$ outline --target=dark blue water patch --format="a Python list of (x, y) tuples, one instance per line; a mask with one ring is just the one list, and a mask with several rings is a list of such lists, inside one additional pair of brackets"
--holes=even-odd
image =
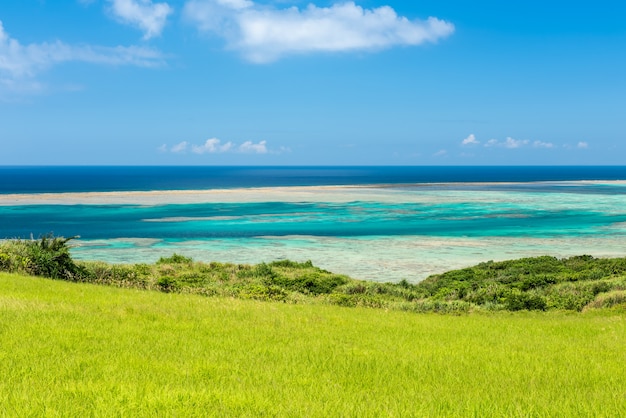
[(26, 166), (18, 167), (6, 166), (0, 168), (0, 194), (19, 193), (101, 192), (112, 191), (185, 190), (199, 190), (233, 188), (293, 186), (342, 185), (452, 183), (565, 181), (588, 180), (626, 180), (626, 166), (383, 166), (379, 167), (363, 166), (329, 167), (268, 167), (142, 166), (138, 167), (124, 166), (52, 166), (38, 167)]
[(487, 203), (443, 203), (439, 204), (407, 203), (394, 204), (369, 202), (333, 203), (304, 203), (265, 202), (261, 203), (218, 203), (183, 205), (142, 206), (126, 205), (77, 205), (65, 206), (49, 205), (0, 207), (0, 238), (25, 238), (50, 233), (62, 236), (80, 235), (84, 239), (146, 238), (165, 239), (219, 239), (270, 236), (304, 235), (338, 237), (427, 235), (434, 236), (459, 237), (505, 236), (518, 237), (578, 236), (590, 234), (611, 234), (611, 224), (626, 222), (626, 214), (613, 215), (585, 210), (549, 210), (510, 205), (496, 205)]

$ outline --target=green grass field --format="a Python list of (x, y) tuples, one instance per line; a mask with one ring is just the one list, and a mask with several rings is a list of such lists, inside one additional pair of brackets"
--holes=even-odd
[(593, 310), (582, 313), (542, 312), (504, 312), (451, 315), (426, 314), (321, 305), (302, 305), (113, 288), (0, 273), (0, 416), (356, 416), (360, 417), (399, 416), (622, 416), (626, 410), (626, 314), (622, 308)]

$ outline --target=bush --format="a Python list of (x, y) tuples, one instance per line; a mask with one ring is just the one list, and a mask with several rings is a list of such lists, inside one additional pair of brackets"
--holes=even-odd
[(172, 256), (168, 257), (162, 257), (155, 263), (158, 264), (189, 264), (193, 262), (193, 259), (189, 257), (185, 257), (185, 256), (174, 253)]
[(305, 262), (301, 263), (289, 260), (281, 260), (277, 261), (270, 262), (270, 266), (288, 268), (312, 268), (313, 266), (312, 262), (309, 260)]
[(626, 305), (626, 291), (619, 290), (598, 295), (597, 297), (584, 308), (585, 310), (590, 309), (594, 309), (609, 308), (613, 307), (617, 305)]
[(178, 290), (180, 286), (179, 285), (175, 278), (167, 276), (162, 276), (164, 277), (159, 278), (157, 282), (156, 283), (157, 285), (160, 289), (161, 290), (165, 292), (170, 292)]
[(252, 299), (266, 301), (284, 301), (288, 296), (287, 292), (283, 289), (277, 286), (269, 286), (258, 284), (251, 284), (241, 289), (238, 296), (248, 299)]
[(546, 310), (547, 304), (544, 298), (538, 295), (526, 293), (512, 292), (504, 298), (504, 303), (507, 309), (511, 311), (528, 310)]
[(276, 275), (271, 266), (270, 266), (265, 263), (262, 263), (257, 265), (252, 274), (257, 277), (268, 279), (274, 278)]
[(291, 291), (296, 291), (305, 294), (317, 295), (330, 293), (339, 286), (347, 283), (347, 278), (342, 276), (317, 272), (306, 272), (293, 277), (288, 277), (275, 274), (270, 276), (266, 276), (264, 283), (271, 285), (275, 285)]
[(11, 267), (11, 260), (9, 255), (5, 253), (0, 253), (0, 271), (9, 271)]
[(333, 293), (328, 296), (328, 301), (330, 304), (342, 306), (347, 307), (355, 307), (357, 304), (357, 298), (352, 295)]
[(4, 243), (0, 248), (0, 269), (4, 271), (13, 272), (45, 277), (75, 281), (82, 277), (84, 271), (71, 259), (68, 242), (76, 237), (65, 238), (46, 235), (37, 240), (14, 240)]

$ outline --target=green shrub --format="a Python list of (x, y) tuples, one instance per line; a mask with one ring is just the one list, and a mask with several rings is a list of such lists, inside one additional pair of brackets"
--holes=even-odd
[(511, 292), (503, 300), (504, 304), (508, 310), (512, 311), (527, 310), (546, 310), (547, 304), (544, 298), (540, 296), (527, 293), (517, 292)]
[(265, 277), (264, 282), (269, 285), (275, 285), (290, 291), (295, 291), (306, 294), (318, 295), (331, 293), (334, 289), (343, 284), (347, 283), (347, 278), (339, 275), (327, 274), (318, 271), (316, 272), (305, 272), (294, 277), (289, 277), (281, 275), (275, 274)]
[(180, 286), (176, 279), (172, 277), (167, 276), (163, 276), (158, 279), (156, 283), (160, 290), (161, 290), (165, 292), (170, 292), (178, 290)]
[(0, 253), (0, 271), (10, 271), (11, 267), (11, 259), (9, 255), (5, 253)]
[(261, 263), (256, 266), (256, 267), (253, 272), (253, 275), (257, 277), (263, 278), (270, 279), (276, 276), (275, 272), (273, 271), (272, 267), (265, 263)]
[(365, 284), (363, 283), (350, 283), (343, 287), (342, 287), (341, 291), (349, 295), (356, 294), (362, 294), (366, 292), (367, 288)]
[(76, 281), (80, 279), (83, 273), (81, 268), (73, 261), (70, 255), (68, 242), (76, 237), (65, 238), (46, 235), (37, 240), (13, 240), (3, 243), (0, 247), (1, 252), (0, 261), (0, 270), (28, 274), (38, 276)]
[(591, 302), (587, 305), (586, 305), (584, 309), (594, 309), (609, 308), (613, 307), (617, 305), (626, 305), (626, 291), (620, 290), (616, 291), (600, 294)]
[(176, 254), (175, 252), (172, 256), (168, 257), (162, 257), (155, 263), (158, 264), (189, 264), (193, 262), (192, 258), (183, 256), (184, 255)]
[(314, 267), (311, 261), (309, 259), (305, 262), (301, 263), (289, 260), (277, 260), (279, 261), (274, 261), (269, 264), (269, 265), (274, 267), (291, 268), (295, 268), (299, 269), (304, 268), (310, 268)]
[(278, 286), (257, 284), (251, 284), (241, 289), (239, 296), (246, 299), (252, 299), (266, 301), (284, 301), (288, 295), (286, 291)]
[(557, 282), (556, 278), (552, 275), (544, 274), (539, 275), (534, 275), (527, 277), (523, 279), (519, 288), (523, 291), (527, 291), (533, 289), (544, 288)]
[(330, 304), (347, 307), (355, 307), (357, 304), (357, 298), (352, 295), (333, 293), (329, 295), (327, 300)]
[(84, 274), (82, 278), (85, 282), (108, 283), (111, 277), (112, 265), (102, 262), (82, 262), (81, 264), (83, 268)]

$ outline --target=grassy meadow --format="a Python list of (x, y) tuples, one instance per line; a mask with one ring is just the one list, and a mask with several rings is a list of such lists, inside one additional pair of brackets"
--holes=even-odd
[(391, 310), (288, 303), (126, 289), (0, 273), (0, 416), (372, 416), (619, 416), (626, 411), (626, 316), (622, 304), (608, 309), (590, 309), (583, 312), (477, 312), (462, 315), (420, 314)]

